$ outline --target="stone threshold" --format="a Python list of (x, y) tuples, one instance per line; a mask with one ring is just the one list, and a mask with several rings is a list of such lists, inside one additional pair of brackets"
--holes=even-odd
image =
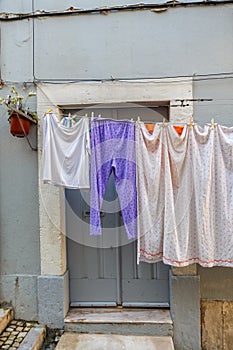
[(146, 324), (148, 323), (152, 324), (165, 323), (172, 324), (172, 320), (168, 309), (154, 309), (122, 308), (70, 308), (66, 317), (65, 318), (65, 323), (133, 323), (131, 324), (140, 323)]
[(144, 335), (169, 336), (173, 334), (173, 324), (169, 309), (150, 309), (128, 308), (71, 308), (65, 318), (65, 324), (64, 328), (66, 332), (94, 333), (130, 335)]

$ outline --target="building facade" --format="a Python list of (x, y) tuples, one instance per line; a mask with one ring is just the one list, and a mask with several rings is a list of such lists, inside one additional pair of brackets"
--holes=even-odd
[[(41, 177), (42, 129), (43, 114), (51, 107), (58, 114), (60, 106), (65, 110), (95, 108), (106, 104), (110, 110), (124, 104), (129, 108), (136, 103), (146, 107), (164, 105), (170, 121), (187, 122), (192, 114), (195, 121), (202, 125), (214, 118), (220, 124), (232, 126), (233, 114), (233, 3), (218, 1), (213, 4), (204, 2), (164, 3), (160, 1), (145, 2), (143, 6), (133, 1), (128, 3), (123, 0), (112, 1), (107, 5), (98, 0), (94, 2), (30, 0), (12, 1), (0, 0), (1, 15), (0, 19), (1, 41), (0, 51), (1, 71), (1, 96), (7, 96), (12, 85), (16, 86), (23, 95), (32, 90), (37, 92), (37, 98), (31, 99), (30, 108), (37, 110), (40, 121), (38, 127), (32, 126), (29, 136), (31, 143), (38, 148), (38, 152), (31, 151), (25, 139), (14, 138), (10, 135), (6, 108), (1, 105), (0, 130), (0, 301), (13, 304), (17, 318), (38, 321), (52, 327), (62, 327), (72, 298), (71, 276), (72, 248), (66, 237), (68, 214), (66, 208), (68, 195), (58, 189), (42, 184)], [(233, 269), (220, 267), (204, 268), (196, 264), (188, 267), (168, 269), (167, 282), (168, 304), (170, 308), (174, 327), (174, 342), (177, 349), (229, 349), (233, 341)], [(181, 100), (186, 101), (184, 108)]]

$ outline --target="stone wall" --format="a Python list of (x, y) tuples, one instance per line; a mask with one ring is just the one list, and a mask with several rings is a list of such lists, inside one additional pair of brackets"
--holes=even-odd
[(217, 301), (211, 301), (201, 300), (201, 315), (202, 337), (202, 350), (232, 350), (233, 346), (233, 302)]

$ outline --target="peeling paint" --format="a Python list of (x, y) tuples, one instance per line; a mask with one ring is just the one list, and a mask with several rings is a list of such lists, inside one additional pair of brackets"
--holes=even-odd
[(206, 2), (207, 1), (185, 1), (181, 2), (174, 0), (156, 4), (147, 4), (143, 3), (135, 4), (129, 4), (112, 6), (108, 6), (92, 8), (77, 8), (71, 7), (65, 10), (51, 11), (38, 10), (33, 12), (25, 13), (8, 13), (4, 12), (0, 14), (0, 21), (15, 21), (33, 18), (45, 17), (58, 16), (81, 15), (90, 14), (94, 15), (99, 14), (106, 14), (109, 12), (113, 13), (117, 12), (128, 11), (137, 11), (148, 10), (156, 12), (157, 9), (159, 12), (164, 11), (169, 8), (196, 6), (215, 6), (233, 3), (233, 1), (229, 0), (220, 0), (216, 1), (214, 0)]

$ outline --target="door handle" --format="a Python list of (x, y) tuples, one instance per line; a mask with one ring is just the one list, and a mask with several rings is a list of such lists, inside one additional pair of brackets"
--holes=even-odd
[[(90, 217), (90, 210), (88, 210), (86, 211), (83, 212), (84, 217)], [(103, 217), (105, 214), (103, 211), (100, 211), (100, 217)]]

